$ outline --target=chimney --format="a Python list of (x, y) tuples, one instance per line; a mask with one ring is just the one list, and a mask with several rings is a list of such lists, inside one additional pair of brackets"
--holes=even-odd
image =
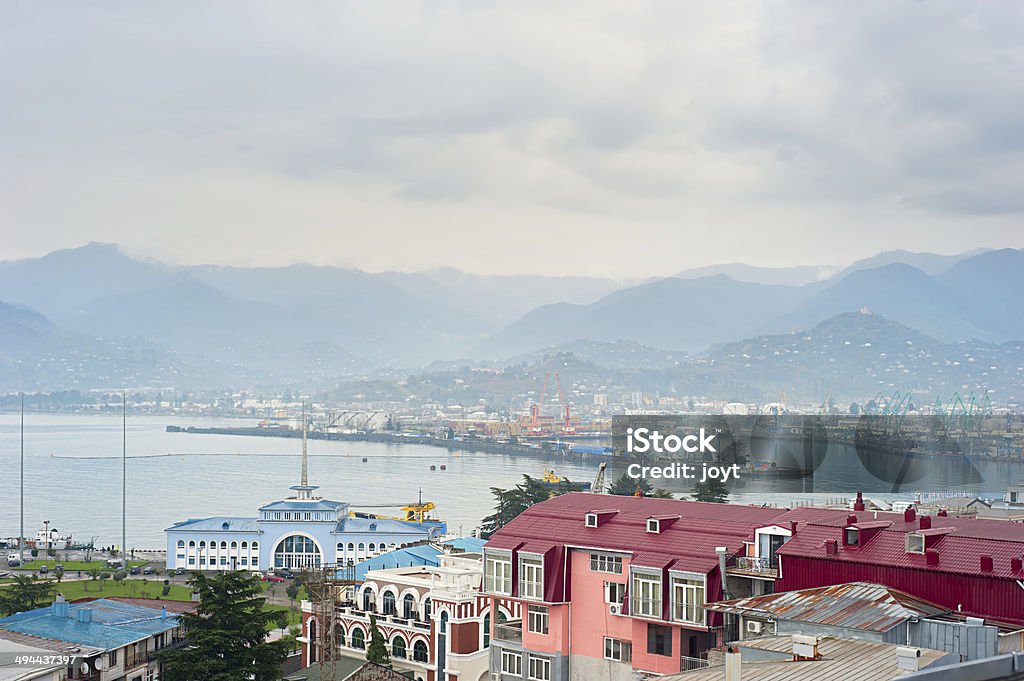
[(732, 597), (728, 588), (727, 569), (726, 565), (727, 561), (728, 547), (716, 547), (715, 551), (718, 558), (723, 595), (724, 599), (728, 600)]
[(92, 623), (92, 609), (84, 607), (79, 609), (76, 613), (76, 621), (82, 623)]
[(847, 518), (846, 525), (848, 526), (856, 524), (858, 522), (858, 518), (855, 514), (850, 514)]
[(947, 509), (943, 508), (942, 508), (938, 511), (937, 515), (940, 517), (948, 517), (948, 513)]
[(828, 540), (825, 542), (826, 554), (829, 555), (836, 555), (838, 552), (838, 544), (837, 540)]
[(913, 506), (909, 506), (904, 513), (904, 518), (905, 522), (910, 523), (915, 519), (916, 515), (915, 510)]
[(51, 612), (52, 616), (57, 617), (69, 618), (70, 614), (69, 605), (62, 593), (58, 593), (54, 601), (51, 606)]
[(921, 649), (917, 648), (902, 646), (898, 646), (896, 650), (897, 662), (897, 669), (901, 671), (918, 671), (921, 667)]
[(926, 530), (931, 528), (931, 517), (928, 515), (922, 515), (919, 521), (921, 530)]
[(986, 555), (980, 555), (980, 566), (981, 572), (992, 572), (994, 567), (993, 562), (993, 557)]
[(939, 563), (939, 557), (938, 553), (936, 549), (927, 549), (925, 552), (926, 561), (926, 565), (931, 566), (937, 566)]
[(738, 646), (730, 646), (726, 649), (725, 656), (725, 673), (724, 675), (725, 681), (741, 681), (742, 670), (740, 650)]
[(1021, 572), (1024, 567), (1024, 561), (1019, 557), (1011, 558), (1011, 570), (1016, 573), (1017, 572)]
[(792, 535), (795, 535), (797, 532), (797, 527), (798, 523), (795, 521), (791, 521), (790, 526), (790, 530)]

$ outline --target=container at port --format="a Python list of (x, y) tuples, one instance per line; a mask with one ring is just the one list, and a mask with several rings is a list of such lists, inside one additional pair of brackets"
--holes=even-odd
[(614, 455), (614, 450), (609, 447), (578, 444), (574, 443), (571, 447), (572, 453), (580, 454), (610, 456)]

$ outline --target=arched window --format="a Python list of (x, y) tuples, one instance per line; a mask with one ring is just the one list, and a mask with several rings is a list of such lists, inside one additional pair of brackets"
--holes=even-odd
[(311, 643), (309, 647), (310, 663), (314, 663), (317, 659), (318, 647), (311, 642), (316, 642), (317, 632), (316, 628), (317, 624), (315, 619), (311, 618), (308, 623), (308, 639)]
[(232, 541), (230, 547), (232, 551), (233, 552), (237, 550), (238, 546), (237, 542), (236, 541)]
[(205, 550), (206, 546), (206, 542), (204, 541), (200, 541), (199, 545), (199, 549), (201, 550)]
[(255, 542), (252, 542), (251, 547), (252, 551), (257, 551), (259, 547), (257, 542), (253, 541)]
[(358, 546), (358, 554), (360, 557), (364, 555), (365, 555), (365, 544), (361, 542), (360, 542)]
[(355, 544), (351, 542), (348, 545), (347, 550), (349, 555), (354, 555), (355, 551)]
[(351, 647), (355, 649), (365, 649), (365, 635), (361, 629), (357, 628), (351, 632)]
[(322, 559), (320, 551), (315, 542), (310, 538), (299, 535), (290, 535), (280, 541), (274, 551), (274, 566), (278, 568), (293, 569), (311, 567), (319, 567)]
[(375, 544), (371, 542), (368, 547), (368, 553), (372, 555), (375, 551), (376, 546)]
[(406, 656), (407, 645), (404, 639), (400, 636), (396, 636), (392, 643), (392, 647), (391, 656), (400, 659), (404, 659)]
[(368, 612), (373, 610), (375, 605), (375, 596), (374, 592), (370, 589), (364, 589), (363, 594), (363, 610)]
[(241, 549), (243, 550), (247, 550), (248, 546), (248, 542), (244, 541), (242, 542), (241, 543)]
[(177, 549), (181, 549), (185, 548), (185, 544), (184, 540), (179, 540), (177, 543)]
[(489, 611), (484, 617), (482, 626), (483, 630), (483, 647), (485, 648), (489, 646), (490, 642), (490, 631), (491, 617)]
[(419, 662), (428, 662), (429, 658), (428, 649), (426, 643), (421, 640), (415, 642), (413, 649), (413, 660)]
[(195, 548), (196, 546), (196, 542), (194, 541), (189, 541), (189, 545), (188, 543), (189, 548)]
[(397, 549), (397, 545), (395, 543), (391, 543), (393, 544), (390, 544), (389, 551), (393, 551)]
[(431, 599), (426, 597), (423, 602), (424, 618), (425, 619), (429, 620), (431, 616)]
[(385, 615), (397, 615), (395, 593), (389, 590), (383, 592), (382, 603), (382, 613)]
[(221, 541), (220, 544), (220, 548), (223, 550), (227, 550), (228, 546), (226, 541)]
[(403, 617), (407, 619), (412, 619), (416, 617), (416, 606), (414, 596), (411, 594), (406, 594), (403, 598)]
[(336, 550), (339, 555), (343, 554), (344, 550), (344, 544), (339, 542), (336, 546)]

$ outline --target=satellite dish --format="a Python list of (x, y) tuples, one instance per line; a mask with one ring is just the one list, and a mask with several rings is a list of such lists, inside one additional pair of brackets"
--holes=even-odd
[(83, 675), (88, 675), (88, 674), (90, 670), (88, 662), (84, 661), (83, 661), (80, 666), (81, 672)]
[(103, 671), (107, 667), (106, 663), (102, 657), (98, 657), (94, 662), (94, 666), (97, 671)]

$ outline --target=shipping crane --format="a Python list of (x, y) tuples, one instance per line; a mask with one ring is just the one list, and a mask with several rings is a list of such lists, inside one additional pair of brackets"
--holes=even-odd
[(550, 372), (546, 372), (541, 392), (539, 397), (539, 401), (534, 403), (531, 407), (531, 431), (536, 433), (541, 431), (540, 421), (541, 419), (541, 413), (550, 376)]
[(599, 465), (598, 470), (590, 489), (590, 493), (601, 494), (606, 494), (605, 485), (605, 478), (607, 463), (602, 461)]
[(572, 426), (571, 419), (571, 412), (570, 407), (567, 401), (560, 380), (559, 372), (556, 372), (556, 382), (559, 394), (559, 398), (563, 413), (563, 432), (568, 433), (574, 433), (576, 429)]

